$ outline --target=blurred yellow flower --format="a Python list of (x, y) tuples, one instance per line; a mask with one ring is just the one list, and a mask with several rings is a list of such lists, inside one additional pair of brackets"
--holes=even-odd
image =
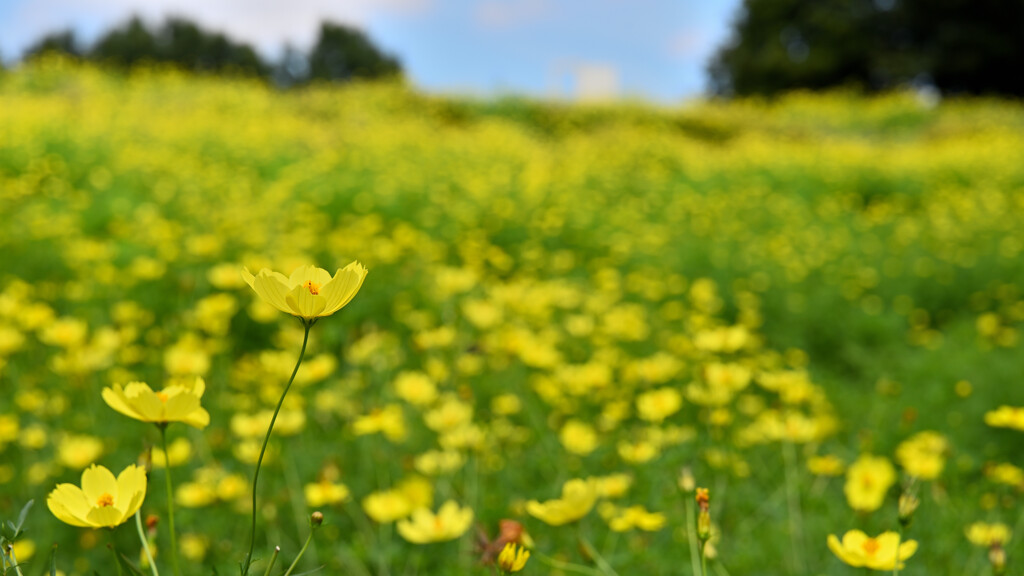
[(876, 457), (869, 455), (862, 455), (849, 467), (844, 492), (850, 507), (857, 511), (866, 512), (874, 511), (881, 507), (888, 490), (896, 480), (896, 472), (889, 460), (884, 457)]
[(1003, 405), (996, 410), (987, 412), (984, 417), (985, 423), (990, 426), (1012, 428), (1017, 430), (1024, 431), (1024, 407), (1014, 407)]
[(594, 451), (598, 445), (598, 439), (596, 431), (588, 424), (574, 419), (569, 421), (562, 427), (559, 437), (562, 444), (568, 452), (575, 454), (584, 456)]
[(398, 397), (416, 406), (426, 406), (434, 402), (438, 396), (437, 386), (427, 374), (417, 371), (402, 371), (396, 378), (393, 384), (396, 393)]
[(899, 534), (891, 531), (885, 532), (874, 538), (869, 537), (863, 532), (859, 530), (851, 530), (844, 535), (841, 542), (835, 535), (829, 535), (827, 541), (828, 547), (843, 562), (853, 567), (864, 567), (874, 570), (891, 570), (895, 568), (897, 553), (899, 557), (899, 568), (903, 569), (903, 562), (916, 552), (918, 545), (916, 541), (912, 540), (901, 542)]
[(198, 377), (191, 383), (184, 381), (170, 385), (159, 392), (155, 392), (144, 382), (133, 382), (122, 388), (118, 383), (110, 388), (104, 388), (102, 394), (104, 401), (114, 410), (137, 420), (163, 425), (173, 422), (181, 422), (200, 429), (204, 428), (209, 424), (210, 418), (209, 413), (199, 405), (205, 390), (205, 381)]
[(637, 412), (640, 418), (652, 422), (659, 423), (679, 410), (682, 405), (682, 394), (674, 388), (666, 387), (641, 394), (636, 398)]
[(563, 486), (561, 498), (546, 501), (542, 503), (535, 500), (527, 502), (526, 511), (532, 516), (552, 526), (560, 526), (578, 520), (591, 511), (597, 498), (597, 484), (592, 480), (573, 479), (566, 482)]
[(842, 474), (845, 468), (843, 461), (836, 456), (832, 455), (823, 455), (809, 458), (807, 462), (807, 467), (810, 472), (817, 476), (838, 476)]
[(372, 493), (362, 501), (362, 506), (367, 515), (376, 522), (381, 524), (393, 522), (406, 517), (411, 513), (412, 507), (409, 499), (399, 492), (394, 490), (387, 490)]
[(507, 542), (498, 557), (497, 562), (498, 569), (507, 574), (517, 572), (524, 568), (530, 556), (530, 551), (523, 547), (518, 546), (513, 542)]
[(154, 468), (164, 468), (168, 466), (168, 454), (170, 467), (178, 466), (185, 463), (191, 458), (192, 452), (192, 446), (188, 439), (184, 438), (176, 438), (168, 447), (168, 453), (166, 456), (160, 447), (153, 447), (151, 454), (152, 463)]
[(608, 523), (612, 531), (619, 532), (623, 532), (636, 529), (653, 532), (661, 529), (665, 524), (667, 520), (663, 514), (659, 513), (649, 512), (642, 506), (631, 506), (631, 507), (621, 510), (611, 517)]
[(995, 523), (975, 522), (968, 527), (966, 531), (966, 536), (969, 541), (975, 545), (987, 548), (997, 544), (1002, 546), (1009, 542), (1012, 535), (1010, 528), (1006, 524), (1000, 523)]
[(147, 481), (144, 469), (134, 465), (130, 465), (116, 477), (106, 468), (94, 464), (83, 472), (81, 487), (66, 483), (60, 484), (50, 494), (47, 501), (50, 511), (60, 520), (73, 526), (98, 528), (118, 526), (128, 520), (141, 506), (146, 494)]
[(369, 413), (360, 417), (353, 422), (353, 432), (358, 436), (373, 434), (380, 432), (393, 442), (399, 442), (405, 439), (407, 433), (402, 409), (400, 405), (390, 404), (382, 408), (374, 409)]
[(461, 507), (453, 501), (449, 500), (442, 505), (436, 515), (426, 508), (420, 508), (412, 512), (411, 518), (399, 521), (397, 525), (397, 530), (401, 536), (410, 542), (420, 544), (447, 541), (460, 537), (468, 530), (473, 518), (473, 511), (467, 507)]
[(923, 480), (933, 480), (941, 474), (945, 464), (945, 455), (949, 448), (948, 440), (941, 434), (931, 431), (922, 431), (903, 442), (896, 449), (896, 459), (908, 474)]
[(99, 457), (103, 452), (104, 445), (102, 441), (92, 436), (84, 435), (67, 435), (62, 438), (57, 446), (57, 461), (62, 465), (68, 468), (79, 470), (84, 468)]
[(326, 481), (321, 482), (306, 484), (304, 488), (304, 493), (307, 505), (314, 508), (329, 504), (334, 504), (342, 502), (348, 499), (350, 494), (349, 489), (343, 484)]
[(255, 276), (246, 268), (243, 272), (242, 277), (260, 297), (280, 311), (299, 317), (308, 322), (333, 314), (349, 303), (359, 290), (367, 274), (367, 269), (355, 260), (343, 269), (338, 269), (333, 278), (326, 270), (309, 265), (298, 267), (289, 278), (280, 273), (264, 268)]

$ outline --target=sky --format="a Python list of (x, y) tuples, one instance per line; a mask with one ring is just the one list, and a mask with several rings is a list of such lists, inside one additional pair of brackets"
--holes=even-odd
[(539, 97), (598, 99), (622, 97), (668, 102), (699, 96), (706, 88), (705, 66), (709, 57), (726, 39), (741, 0), (0, 0), (0, 55), (7, 64), (18, 59), (29, 45), (47, 32), (71, 28), (86, 45), (133, 14), (157, 24), (167, 15), (190, 17), (210, 29), (253, 44), (266, 58), (276, 59), (286, 42), (305, 50), (315, 42), (319, 22), (327, 19), (362, 28), (379, 47), (399, 58), (408, 77), (420, 88), (432, 92), (482, 95), (521, 94)]

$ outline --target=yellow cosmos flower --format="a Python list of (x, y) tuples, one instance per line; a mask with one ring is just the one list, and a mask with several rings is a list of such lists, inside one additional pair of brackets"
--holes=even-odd
[(281, 311), (301, 318), (307, 322), (333, 314), (349, 303), (359, 290), (367, 274), (367, 269), (355, 260), (343, 269), (338, 269), (333, 278), (326, 270), (309, 265), (300, 267), (293, 272), (290, 277), (264, 268), (255, 276), (246, 268), (243, 272), (243, 278), (262, 299)]
[(131, 518), (141, 506), (146, 493), (147, 481), (144, 469), (134, 465), (130, 465), (116, 477), (106, 468), (94, 464), (82, 473), (81, 487), (66, 483), (60, 484), (50, 494), (47, 501), (50, 511), (60, 520), (73, 526), (97, 528), (118, 526)]
[(912, 540), (901, 542), (899, 534), (891, 531), (885, 532), (874, 538), (869, 537), (863, 532), (859, 530), (851, 530), (844, 535), (841, 542), (835, 535), (829, 535), (827, 541), (828, 547), (843, 562), (854, 567), (866, 567), (870, 569), (886, 571), (893, 570), (896, 563), (897, 549), (899, 558), (899, 568), (903, 569), (903, 562), (916, 552), (918, 545), (916, 541)]
[(517, 546), (514, 542), (509, 542), (504, 547), (498, 557), (497, 562), (498, 568), (503, 572), (508, 574), (520, 571), (524, 568), (530, 556), (530, 552), (526, 548)]
[(116, 384), (110, 388), (105, 388), (102, 392), (103, 399), (113, 409), (125, 415), (138, 420), (163, 425), (172, 422), (181, 422), (200, 429), (204, 428), (209, 424), (210, 418), (209, 413), (199, 405), (205, 390), (205, 381), (201, 378), (196, 378), (193, 384), (175, 383), (159, 392), (154, 392), (147, 384), (140, 382), (132, 382), (123, 388)]
[(420, 508), (412, 512), (411, 518), (399, 521), (397, 527), (399, 534), (409, 542), (420, 544), (447, 541), (460, 537), (468, 530), (473, 518), (473, 511), (467, 507), (460, 508), (458, 504), (450, 500), (442, 505), (436, 515), (426, 508)]
[(578, 520), (591, 511), (597, 498), (597, 484), (592, 480), (571, 479), (563, 485), (562, 499), (549, 500), (543, 503), (534, 500), (527, 502), (526, 509), (529, 514), (552, 526), (560, 526)]

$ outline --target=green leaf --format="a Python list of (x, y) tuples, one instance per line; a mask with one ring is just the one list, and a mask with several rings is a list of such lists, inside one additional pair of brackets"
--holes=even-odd
[(118, 553), (117, 556), (119, 562), (122, 568), (128, 571), (128, 573), (132, 574), (136, 576), (146, 576), (145, 574), (133, 565), (123, 553)]
[(29, 500), (23, 507), (19, 514), (17, 524), (15, 530), (20, 533), (26, 519), (29, 511), (34, 504), (34, 500)]

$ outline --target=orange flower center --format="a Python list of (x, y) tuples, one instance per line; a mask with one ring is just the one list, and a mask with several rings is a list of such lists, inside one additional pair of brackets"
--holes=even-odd
[(869, 538), (863, 542), (862, 547), (863, 551), (868, 555), (872, 555), (876, 553), (880, 547), (879, 541), (873, 538)]
[(157, 396), (162, 403), (166, 403), (168, 401), (169, 397), (167, 393), (161, 391), (156, 393)]
[(107, 507), (113, 506), (114, 502), (114, 499), (112, 495), (108, 493), (104, 493), (98, 498), (97, 502), (97, 506), (102, 508)]
[(307, 281), (302, 285), (307, 288), (312, 295), (319, 295), (320, 285), (315, 283), (311, 281)]
[(442, 531), (444, 527), (442, 519), (439, 516), (434, 518), (434, 529), (437, 533)]

